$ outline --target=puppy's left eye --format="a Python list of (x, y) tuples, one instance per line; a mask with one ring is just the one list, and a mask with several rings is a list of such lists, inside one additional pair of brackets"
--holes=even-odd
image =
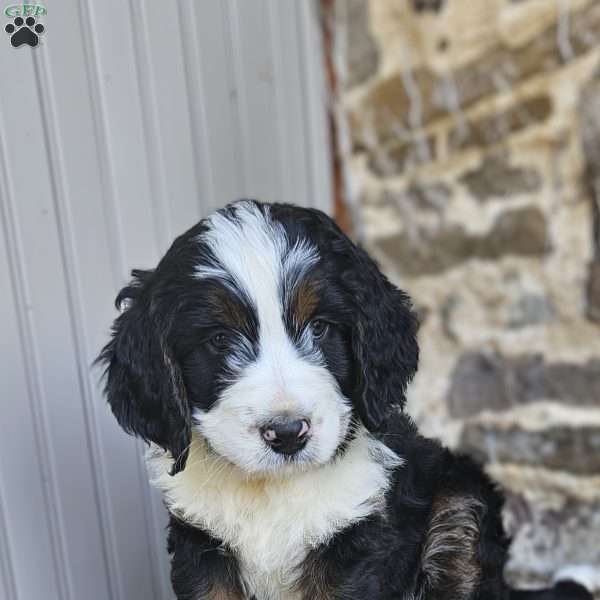
[(231, 337), (226, 334), (222, 332), (218, 332), (209, 339), (207, 343), (213, 350), (219, 353), (223, 353), (227, 351), (232, 345), (232, 341)]
[(324, 338), (327, 334), (329, 330), (329, 323), (321, 319), (316, 319), (311, 322), (310, 327), (314, 338), (318, 340)]

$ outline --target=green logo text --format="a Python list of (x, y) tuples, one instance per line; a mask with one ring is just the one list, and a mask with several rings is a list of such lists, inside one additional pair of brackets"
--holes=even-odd
[(30, 16), (39, 17), (47, 14), (47, 10), (45, 6), (37, 4), (14, 4), (7, 6), (4, 10), (4, 14), (8, 17), (18, 17), (16, 16), (25, 17)]

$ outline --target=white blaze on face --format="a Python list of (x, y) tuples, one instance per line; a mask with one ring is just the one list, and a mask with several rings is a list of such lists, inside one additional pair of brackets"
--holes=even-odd
[(199, 266), (196, 271), (198, 278), (220, 278), (233, 292), (241, 290), (251, 301), (257, 314), (259, 335), (257, 359), (240, 369), (234, 381), (226, 387), (219, 399), (209, 411), (195, 410), (194, 416), (201, 434), (206, 438), (213, 449), (248, 472), (273, 471), (290, 463), (285, 458), (269, 449), (261, 438), (259, 427), (274, 417), (282, 414), (309, 419), (312, 425), (311, 437), (306, 446), (296, 457), (295, 464), (324, 463), (330, 459), (345, 435), (350, 416), (350, 405), (341, 393), (335, 379), (325, 366), (318, 348), (314, 347), (308, 330), (301, 337), (302, 353), (295, 347), (285, 327), (282, 289), (290, 297), (295, 286), (318, 260), (318, 251), (307, 242), (300, 239), (291, 247), (283, 225), (270, 219), (267, 206), (264, 213), (255, 203), (243, 201), (235, 204), (235, 218), (218, 213), (209, 218), (207, 231), (200, 236), (217, 259), (219, 266)]

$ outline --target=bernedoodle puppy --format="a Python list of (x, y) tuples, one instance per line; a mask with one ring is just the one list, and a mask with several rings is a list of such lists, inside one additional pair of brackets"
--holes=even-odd
[(548, 600), (592, 598), (584, 588), (569, 580), (539, 592), (511, 590), (502, 580), (509, 542), (501, 524), (502, 495), (476, 463), (421, 436), (403, 410), (406, 389), (418, 366), (417, 322), (407, 295), (389, 282), (363, 250), (355, 246), (326, 215), (317, 210), (243, 200), (216, 212), (176, 239), (154, 271), (133, 271), (133, 280), (116, 298), (123, 311), (115, 321), (112, 338), (98, 358), (106, 367), (106, 397), (122, 428), (150, 443), (147, 461), (153, 484), (161, 490), (170, 515), (168, 549), (172, 557), (172, 583), (178, 600), (498, 600)]

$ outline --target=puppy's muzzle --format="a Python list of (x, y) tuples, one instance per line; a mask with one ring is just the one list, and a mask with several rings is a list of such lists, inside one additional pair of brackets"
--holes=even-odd
[(311, 429), (309, 420), (305, 418), (281, 417), (277, 417), (264, 425), (260, 430), (261, 435), (266, 444), (275, 452), (287, 455), (292, 455), (304, 448), (310, 436)]

